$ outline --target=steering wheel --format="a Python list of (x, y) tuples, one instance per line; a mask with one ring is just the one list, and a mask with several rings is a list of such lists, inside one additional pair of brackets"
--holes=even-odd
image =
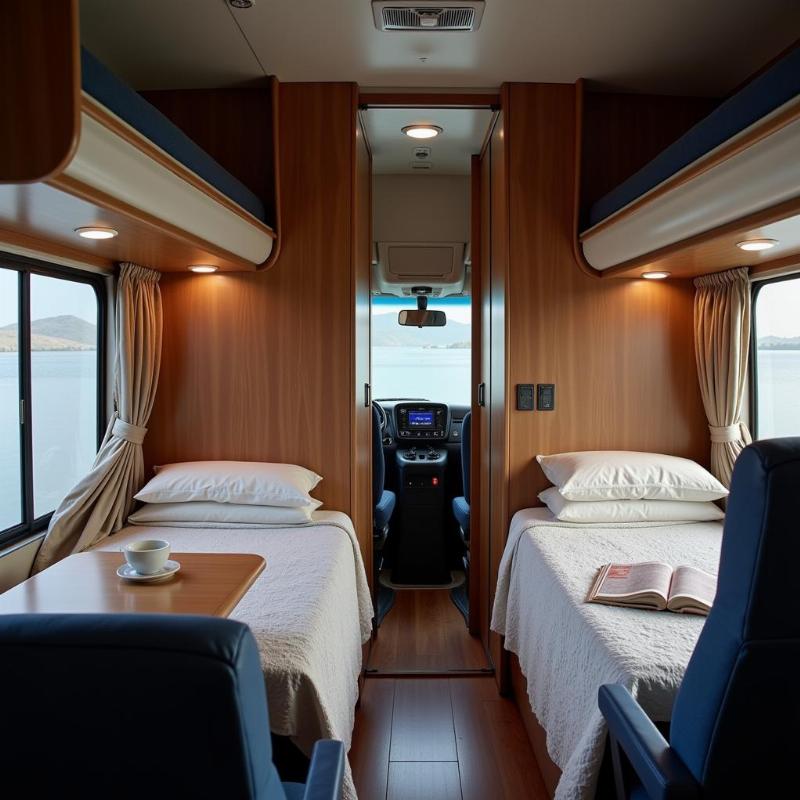
[(378, 411), (380, 418), (380, 431), (382, 436), (386, 432), (388, 425), (388, 416), (385, 410), (377, 401), (373, 401), (373, 407)]

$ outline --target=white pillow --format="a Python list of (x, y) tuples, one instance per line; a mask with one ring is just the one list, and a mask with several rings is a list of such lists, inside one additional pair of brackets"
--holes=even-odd
[(252, 462), (222, 461), (199, 461), (170, 464), (156, 468), (156, 474), (134, 498), (149, 503), (167, 503), (201, 501), (296, 508), (309, 505), (316, 502), (309, 494), (322, 478), (315, 473), (298, 465)]
[(710, 501), (725, 497), (729, 492), (713, 475), (693, 461), (669, 455), (622, 451), (584, 451), (536, 457), (546, 476), (560, 491), (564, 499), (576, 501), (601, 501), (619, 499), (635, 500), (650, 499), (690, 501)]
[(187, 523), (197, 524), (210, 523), (220, 523), (232, 525), (283, 525), (304, 524), (310, 521), (312, 513), (319, 504), (318, 500), (310, 505), (294, 508), (199, 501), (183, 503), (148, 503), (130, 516), (128, 521), (132, 524), (158, 524), (165, 525)]
[(660, 500), (570, 501), (565, 499), (556, 487), (552, 487), (540, 493), (539, 497), (559, 521), (574, 523), (604, 523), (716, 521), (725, 518), (722, 510), (711, 501), (699, 502)]

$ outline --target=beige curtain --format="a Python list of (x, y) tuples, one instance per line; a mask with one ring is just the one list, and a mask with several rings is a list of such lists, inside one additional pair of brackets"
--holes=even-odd
[(133, 494), (141, 487), (144, 477), (142, 446), (154, 401), (160, 368), (162, 328), (162, 312), (158, 273), (133, 264), (122, 264), (116, 295), (116, 346), (114, 388), (114, 413), (91, 470), (66, 496), (54, 513), (46, 536), (38, 553), (32, 570), (34, 574), (72, 553), (83, 551), (123, 526), (131, 507)]
[(695, 353), (701, 394), (709, 426), (711, 442), (711, 470), (725, 486), (729, 486), (734, 464), (741, 450), (752, 441), (748, 428), (741, 420), (746, 385), (751, 321), (751, 291), (747, 268), (740, 268), (697, 278), (694, 282), (696, 289), (694, 308)]

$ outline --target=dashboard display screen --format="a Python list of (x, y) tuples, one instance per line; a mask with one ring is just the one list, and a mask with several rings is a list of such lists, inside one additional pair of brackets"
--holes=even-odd
[(408, 425), (413, 428), (428, 427), (434, 427), (434, 418), (435, 416), (433, 411), (408, 411)]

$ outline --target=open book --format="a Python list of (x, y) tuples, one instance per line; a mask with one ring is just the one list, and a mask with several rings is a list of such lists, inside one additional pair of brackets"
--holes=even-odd
[(587, 602), (656, 610), (668, 610), (676, 612), (706, 615), (710, 609), (716, 592), (716, 577), (696, 568), (685, 566), (673, 567), (661, 562), (644, 562), (632, 564), (607, 564), (601, 567), (587, 597)]

